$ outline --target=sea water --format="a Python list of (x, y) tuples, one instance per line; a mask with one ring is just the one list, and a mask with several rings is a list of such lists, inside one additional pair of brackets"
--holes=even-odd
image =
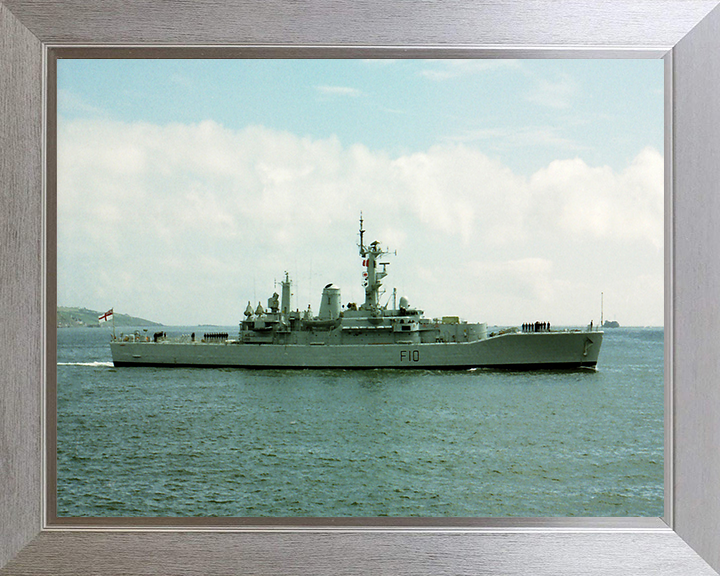
[[(174, 516), (457, 517), (616, 516), (655, 517), (663, 515), (663, 398), (663, 328), (606, 329), (597, 371), (529, 371), (273, 370), (112, 367), (108, 328), (70, 328), (58, 330), (57, 387), (57, 516)], [(168, 334), (204, 331), (200, 326), (167, 330)]]

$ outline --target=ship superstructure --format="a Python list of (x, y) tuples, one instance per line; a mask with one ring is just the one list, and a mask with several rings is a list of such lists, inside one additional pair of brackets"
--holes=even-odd
[(362, 304), (350, 303), (343, 307), (340, 289), (332, 283), (323, 287), (318, 315), (309, 310), (291, 309), (291, 281), (287, 272), (280, 284), (282, 294), (275, 293), (267, 300), (267, 308), (248, 302), (236, 338), (224, 333), (217, 333), (169, 338), (155, 335), (152, 340), (137, 333), (111, 339), (112, 360), (116, 366), (154, 365), (161, 366), (229, 366), (253, 368), (395, 368), (462, 369), (486, 367), (520, 369), (565, 368), (595, 368), (604, 333), (597, 330), (553, 330), (545, 323), (505, 329), (489, 335), (486, 323), (469, 323), (456, 316), (428, 319), (422, 310), (412, 307), (404, 296), (389, 309), (389, 303), (381, 307), (382, 281), (387, 275), (389, 263), (380, 261), (388, 252), (376, 241), (365, 245), (363, 220), (361, 215), (358, 248), (362, 259), (365, 300)]

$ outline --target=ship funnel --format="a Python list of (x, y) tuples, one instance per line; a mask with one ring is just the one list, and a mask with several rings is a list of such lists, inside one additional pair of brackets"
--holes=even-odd
[(341, 300), (340, 289), (332, 284), (329, 284), (323, 289), (319, 313), (319, 319), (324, 320), (334, 320), (340, 317), (341, 306), (340, 302)]

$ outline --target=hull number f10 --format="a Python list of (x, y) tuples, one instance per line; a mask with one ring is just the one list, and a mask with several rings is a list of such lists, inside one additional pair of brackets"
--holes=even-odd
[(418, 362), (420, 357), (419, 350), (401, 350), (400, 353), (400, 362)]

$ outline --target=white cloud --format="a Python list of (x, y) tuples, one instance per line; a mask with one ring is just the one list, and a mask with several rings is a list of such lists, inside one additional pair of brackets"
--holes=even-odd
[(316, 89), (321, 93), (325, 95), (340, 96), (358, 97), (363, 93), (359, 90), (351, 87), (341, 86), (330, 86), (325, 85), (321, 86), (316, 86)]
[(360, 61), (367, 65), (374, 66), (385, 66), (394, 65), (395, 63), (402, 62), (402, 60), (395, 59), (389, 58), (377, 58), (373, 59), (363, 59)]
[(643, 240), (659, 250), (663, 248), (663, 158), (656, 150), (648, 148), (641, 152), (627, 169), (620, 174), (615, 174), (609, 167), (589, 167), (580, 159), (554, 161), (547, 167), (537, 172), (531, 179), (530, 188), (536, 201), (536, 208), (530, 212), (535, 216), (535, 223), (540, 226), (539, 215), (548, 215), (548, 210), (542, 206), (552, 207), (553, 217), (560, 229), (567, 234), (584, 235), (601, 240), (607, 238), (624, 241)]
[(509, 59), (446, 59), (441, 60), (430, 60), (424, 61), (432, 67), (421, 70), (420, 75), (431, 80), (438, 81), (442, 81), (465, 76), (485, 73), (496, 70), (512, 68), (517, 69), (521, 69), (521, 64), (519, 60)]
[(254, 125), (235, 132), (215, 123), (155, 125), (104, 120), (60, 121), (58, 131), (58, 303), (116, 310), (169, 323), (235, 323), (248, 301), (265, 301), (286, 269), (292, 275), (298, 307), (316, 306), (322, 286), (332, 281), (341, 287), (344, 301), (363, 301), (357, 244), (357, 218), (363, 210), (368, 240), (380, 239), (399, 255), (391, 258), (388, 295), (394, 286), (432, 316), (454, 313), (472, 320), (515, 323), (537, 319), (560, 323), (586, 323), (598, 308), (599, 295), (626, 294), (635, 277), (645, 287), (654, 278), (660, 287), (621, 304), (616, 315), (623, 324), (662, 323), (663, 160), (652, 148), (641, 151), (630, 166), (619, 174), (606, 167), (591, 167), (580, 159), (557, 160), (527, 179), (465, 144), (442, 144), (414, 154), (392, 157), (359, 144), (345, 147), (335, 138), (315, 140)]
[(195, 91), (197, 88), (197, 84), (188, 76), (184, 74), (177, 73), (173, 73), (170, 77), (170, 81), (178, 86), (184, 90), (190, 90)]
[(576, 141), (561, 135), (561, 130), (554, 126), (518, 126), (516, 127), (501, 127), (477, 129), (469, 129), (457, 134), (446, 137), (445, 140), (449, 142), (463, 142), (468, 143), (481, 141), (486, 143), (485, 148), (490, 147), (494, 149), (507, 150), (530, 147), (547, 146), (569, 150), (579, 150), (583, 147)]
[(547, 107), (558, 109), (569, 108), (575, 98), (580, 92), (580, 86), (573, 78), (567, 75), (563, 75), (557, 80), (553, 81), (542, 78), (538, 79), (536, 84), (526, 97), (528, 101)]
[(108, 116), (104, 110), (90, 104), (75, 92), (67, 89), (58, 89), (57, 94), (57, 103), (59, 114), (76, 113), (80, 113), (85, 115), (100, 116)]

